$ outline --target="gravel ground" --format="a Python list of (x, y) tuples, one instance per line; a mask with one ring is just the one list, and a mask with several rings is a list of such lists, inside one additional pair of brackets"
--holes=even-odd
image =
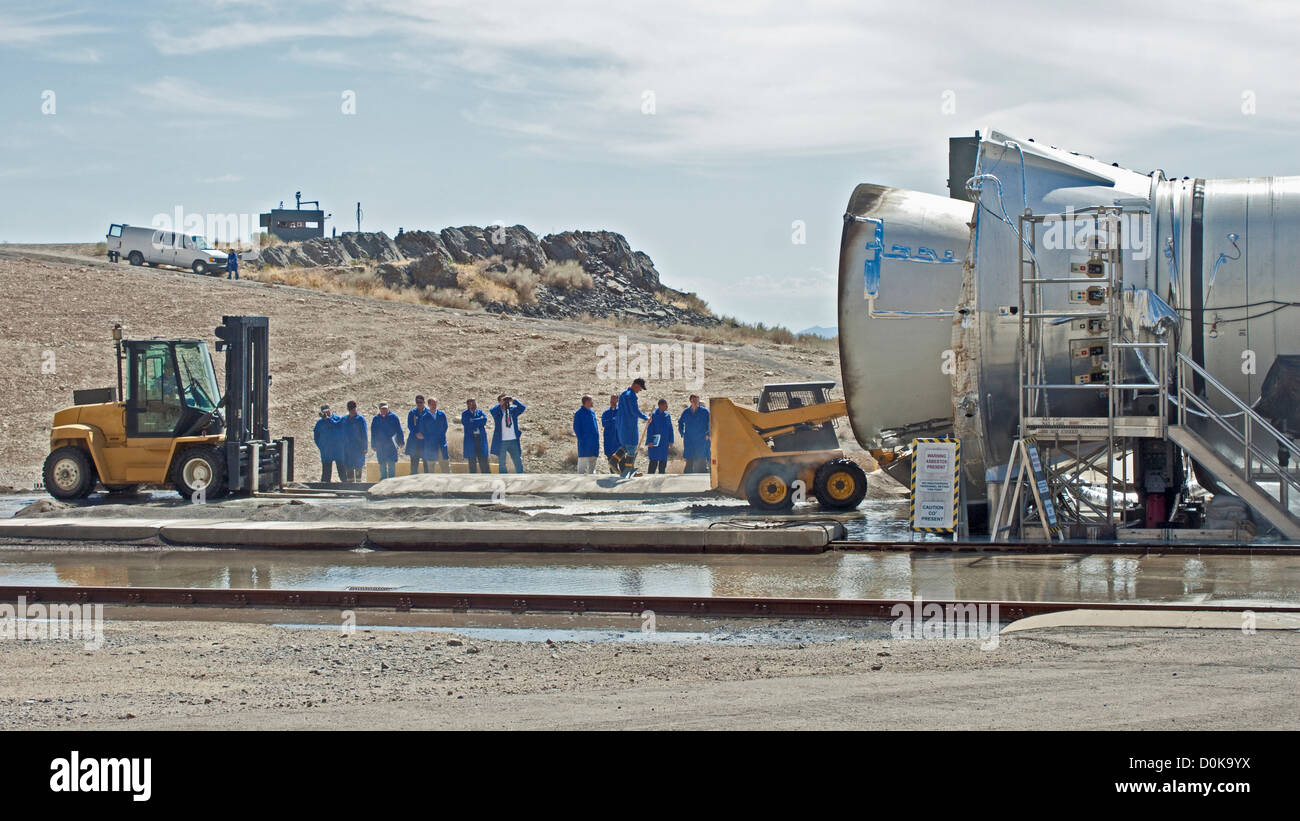
[(0, 641), (0, 727), (108, 729), (290, 728), (405, 729), (429, 728), (596, 729), (637, 728), (846, 729), (851, 728), (1296, 729), (1300, 634), (1266, 631), (1250, 636), (1231, 630), (1052, 629), (1006, 635), (997, 650), (981, 650), (975, 641), (803, 640), (778, 631), (775, 640), (755, 643), (663, 644), (575, 641), (493, 641), (429, 631), (306, 629), (260, 624), (182, 621), (109, 621), (104, 648), (88, 652), (76, 641)]

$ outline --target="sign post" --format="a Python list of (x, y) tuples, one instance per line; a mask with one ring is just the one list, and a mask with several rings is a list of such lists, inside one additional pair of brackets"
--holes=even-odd
[(952, 533), (955, 541), (959, 527), (960, 495), (960, 440), (950, 437), (913, 439), (912, 451), (910, 529), (917, 532)]

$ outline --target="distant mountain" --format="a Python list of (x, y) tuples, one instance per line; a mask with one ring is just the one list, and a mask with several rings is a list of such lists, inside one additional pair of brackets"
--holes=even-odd
[(813, 326), (798, 332), (800, 334), (808, 334), (826, 338), (835, 338), (838, 334), (838, 328), (825, 326)]

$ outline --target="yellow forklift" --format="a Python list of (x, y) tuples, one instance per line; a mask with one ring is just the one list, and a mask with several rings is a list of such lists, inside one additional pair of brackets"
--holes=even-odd
[(59, 500), (76, 500), (90, 495), (99, 483), (109, 492), (132, 492), (142, 486), (170, 486), (187, 499), (203, 501), (245, 491), (274, 489), (293, 479), (293, 437), (271, 440), (269, 430), (268, 319), (260, 316), (226, 316), (215, 330), (217, 351), (225, 351), (225, 392), (219, 392), (213, 360), (203, 339), (123, 339), (121, 325), (113, 326), (117, 363), (117, 387), (74, 391), (74, 406), (56, 411), (43, 475), (46, 491)]
[(823, 508), (840, 511), (855, 509), (867, 494), (867, 477), (861, 466), (844, 455), (835, 432), (835, 421), (848, 413), (845, 400), (828, 398), (834, 382), (766, 384), (761, 395), (755, 399), (756, 410), (743, 408), (726, 398), (710, 398), (711, 487), (728, 495), (745, 499), (756, 509), (773, 512), (787, 510), (793, 505), (799, 482), (812, 494)]

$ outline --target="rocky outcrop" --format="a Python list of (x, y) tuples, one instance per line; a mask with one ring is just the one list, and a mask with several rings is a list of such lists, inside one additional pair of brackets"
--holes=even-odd
[[(339, 267), (376, 262), (375, 275), (390, 288), (457, 289), (465, 266), (491, 259), (489, 270), (524, 269), (538, 275), (535, 301), (512, 306), (491, 301), (483, 306), (488, 311), (554, 318), (588, 314), (601, 316), (622, 315), (661, 325), (681, 324), (712, 325), (720, 321), (714, 316), (671, 304), (680, 293), (664, 287), (649, 255), (633, 249), (623, 235), (607, 231), (566, 231), (539, 238), (524, 226), (451, 227), (438, 231), (409, 231), (392, 238), (383, 233), (348, 232), (337, 237), (273, 246), (262, 250), (261, 263), (268, 266)], [(566, 263), (575, 263), (591, 277), (591, 287), (565, 287), (547, 284), (549, 270)]]

